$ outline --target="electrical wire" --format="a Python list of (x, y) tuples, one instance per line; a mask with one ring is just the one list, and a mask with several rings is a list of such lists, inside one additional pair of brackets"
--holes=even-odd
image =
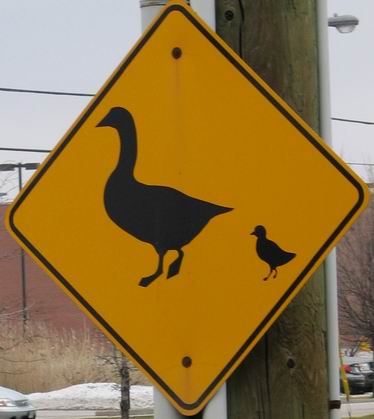
[[(7, 92), (17, 93), (40, 94), (48, 95), (69, 96), (88, 97), (92, 97), (96, 94), (82, 93), (69, 92), (57, 91), (52, 91), (36, 90), (24, 89), (8, 88), (0, 87), (0, 91)], [(48, 153), (52, 150), (42, 149), (34, 149), (18, 148), (4, 147), (0, 147), (0, 151), (8, 151), (27, 152), (44, 153)]]
[(351, 165), (367, 166), (374, 166), (374, 163), (366, 163), (350, 162), (346, 162), (346, 164)]
[[(86, 93), (67, 92), (59, 91), (47, 91), (41, 90), (21, 89), (0, 87), (0, 91), (6, 92), (19, 93), (37, 94), (50, 95), (67, 96), (86, 97), (92, 97), (96, 94)], [(9, 151), (24, 152), (45, 153), (49, 153), (53, 150), (41, 149), (13, 148), (11, 147), (0, 147), (0, 151)], [(332, 117), (331, 119), (335, 121), (351, 123), (370, 125), (374, 125), (374, 122), (360, 120), (356, 120), (343, 118)], [(368, 166), (374, 166), (374, 164), (370, 163), (347, 162), (345, 163), (349, 165)]]
[(32, 90), (28, 89), (22, 89), (10, 88), (0, 87), (0, 91), (6, 92), (21, 93), (41, 94), (45, 95), (49, 95), (70, 96), (87, 97), (91, 97), (95, 96), (95, 94), (85, 93), (81, 93), (57, 91)]
[[(16, 148), (4, 147), (0, 147), (0, 151), (15, 151), (26, 152), (45, 153), (49, 153), (53, 150), (41, 149), (34, 149)], [(374, 166), (374, 163), (368, 163), (350, 162), (344, 162), (349, 165), (369, 166)]]
[(41, 149), (32, 149), (20, 148), (4, 147), (0, 147), (0, 151), (12, 151), (27, 152), (44, 153), (48, 153), (52, 151), (53, 150)]
[[(48, 95), (69, 96), (88, 97), (92, 97), (96, 94), (88, 93), (75, 92), (53, 91), (38, 90), (26, 89), (10, 88), (4, 87), (0, 87), (0, 91), (7, 92), (22, 93), (39, 94)], [(344, 122), (361, 124), (370, 125), (374, 125), (374, 122), (359, 120), (349, 119), (343, 118), (333, 117), (330, 119), (337, 121)]]
[(332, 117), (331, 119), (336, 121), (352, 123), (361, 124), (370, 125), (374, 125), (374, 122), (364, 121), (360, 120), (356, 120), (341, 118)]

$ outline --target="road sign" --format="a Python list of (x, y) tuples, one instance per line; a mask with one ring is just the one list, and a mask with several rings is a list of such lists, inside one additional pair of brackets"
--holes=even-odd
[(192, 415), (198, 412), (234, 370), (301, 288), (339, 238), (343, 235), (366, 203), (365, 186), (295, 113), (182, 2), (172, 1), (112, 75), (20, 195), (9, 212), (9, 226), (16, 238), (125, 353), (140, 367), (182, 413)]

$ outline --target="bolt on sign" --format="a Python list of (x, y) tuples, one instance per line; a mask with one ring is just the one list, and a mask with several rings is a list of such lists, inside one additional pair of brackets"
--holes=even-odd
[(282, 100), (181, 1), (171, 1), (115, 71), (24, 189), (9, 211), (8, 226), (17, 240), (113, 341), (159, 388), (184, 415), (193, 415), (200, 411), (303, 286), (327, 254), (347, 230), (367, 202), (366, 187), (361, 181)]

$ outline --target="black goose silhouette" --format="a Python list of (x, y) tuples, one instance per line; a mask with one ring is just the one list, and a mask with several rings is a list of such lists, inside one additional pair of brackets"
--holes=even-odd
[(251, 234), (257, 237), (256, 250), (259, 257), (269, 265), (270, 271), (268, 275), (264, 280), (269, 279), (274, 271), (275, 272), (274, 277), (275, 279), (277, 276), (277, 267), (284, 265), (291, 261), (296, 255), (295, 253), (287, 252), (281, 249), (277, 244), (270, 240), (266, 238), (266, 230), (264, 226), (258, 225)]
[(232, 209), (196, 199), (170, 187), (144, 184), (137, 181), (134, 176), (134, 171), (137, 155), (137, 138), (134, 120), (130, 112), (123, 108), (115, 107), (96, 125), (100, 127), (112, 127), (118, 131), (121, 146), (118, 164), (110, 176), (105, 186), (104, 201), (106, 211), (111, 220), (122, 229), (136, 238), (153, 246), (159, 257), (157, 269), (152, 275), (142, 278), (138, 285), (146, 287), (163, 273), (163, 259), (168, 250), (174, 250), (178, 252), (178, 256), (169, 266), (167, 277), (170, 278), (179, 273), (184, 254), (182, 248), (193, 240), (202, 230), (212, 217), (231, 211)]

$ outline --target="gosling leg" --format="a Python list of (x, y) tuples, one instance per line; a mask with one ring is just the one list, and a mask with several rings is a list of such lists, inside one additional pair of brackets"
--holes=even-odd
[(266, 278), (262, 279), (265, 281), (267, 280), (271, 277), (273, 270), (273, 269), (274, 268), (270, 267), (270, 271)]

